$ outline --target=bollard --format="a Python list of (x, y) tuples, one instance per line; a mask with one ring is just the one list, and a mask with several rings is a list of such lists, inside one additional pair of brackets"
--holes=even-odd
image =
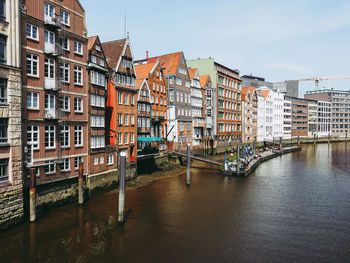
[(298, 135), (297, 142), (298, 146), (300, 146), (300, 137)]
[(188, 187), (190, 184), (190, 167), (191, 157), (191, 153), (190, 144), (187, 144), (187, 168), (186, 183)]
[(345, 141), (347, 144), (347, 130), (346, 132), (345, 136), (346, 135)]
[(35, 168), (30, 168), (30, 189), (29, 193), (30, 197), (30, 222), (34, 222), (36, 219), (36, 183)]
[(330, 144), (330, 133), (328, 133), (328, 144)]
[(283, 149), (282, 136), (280, 136), (280, 149), (282, 152)]
[(237, 155), (236, 159), (237, 165), (237, 175), (240, 175), (240, 147), (238, 144), (237, 151)]
[(83, 162), (81, 162), (79, 163), (78, 178), (78, 204), (81, 205), (83, 204), (84, 200), (84, 185), (83, 187), (84, 181), (83, 175), (84, 173)]
[(118, 222), (123, 223), (124, 221), (124, 213), (125, 193), (125, 183), (126, 163), (126, 154), (125, 152), (121, 152), (120, 155), (120, 167), (119, 186), (119, 196), (118, 215)]
[(314, 145), (316, 145), (316, 134), (314, 134)]

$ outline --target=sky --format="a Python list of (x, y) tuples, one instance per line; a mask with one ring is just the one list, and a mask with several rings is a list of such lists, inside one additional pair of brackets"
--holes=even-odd
[[(239, 69), (242, 75), (251, 74), (262, 77), (270, 82), (304, 78), (350, 76), (350, 1), (346, 0), (279, 0), (261, 1), (247, 0), (241, 1), (213, 0), (178, 0), (174, 1), (156, 0), (123, 1), (107, 0), (80, 0), (85, 9), (88, 36), (99, 35), (101, 41), (109, 41), (125, 37), (124, 30), (125, 13), (127, 20), (126, 27), (129, 34), (135, 60), (145, 58), (147, 50), (153, 56), (179, 51), (183, 51), (186, 59), (206, 58), (213, 57), (218, 62), (233, 69)], [(350, 90), (350, 80), (322, 81), (320, 87)], [(314, 82), (300, 82), (300, 96), (306, 91), (314, 89)]]

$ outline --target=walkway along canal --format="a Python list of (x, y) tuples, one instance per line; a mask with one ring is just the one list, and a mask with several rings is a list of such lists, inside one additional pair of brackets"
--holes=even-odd
[(0, 257), (3, 262), (129, 262), (321, 262), (347, 262), (350, 257), (350, 145), (342, 143), (303, 146), (302, 150), (275, 158), (263, 163), (248, 177), (224, 177), (215, 167), (193, 161), (191, 168), (191, 187), (185, 187), (186, 173), (185, 169), (179, 176), (157, 181), (143, 187), (126, 190), (125, 208), (128, 212), (126, 222), (123, 226), (117, 224), (118, 210), (118, 191), (113, 191), (93, 199), (81, 206), (74, 204), (59, 208), (40, 218), (34, 223), (27, 223), (0, 233)]

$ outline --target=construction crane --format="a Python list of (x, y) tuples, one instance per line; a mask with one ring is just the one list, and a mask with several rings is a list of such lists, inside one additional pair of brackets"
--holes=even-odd
[(345, 80), (349, 79), (350, 81), (350, 76), (345, 76), (343, 77), (324, 77), (310, 78), (300, 79), (298, 80), (299, 82), (304, 81), (314, 81), (315, 83), (315, 89), (318, 89), (319, 87), (319, 82), (321, 81), (328, 80), (326, 81), (333, 80)]

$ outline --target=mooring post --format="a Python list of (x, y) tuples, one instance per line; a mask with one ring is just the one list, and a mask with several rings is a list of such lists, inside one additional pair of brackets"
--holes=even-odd
[(125, 152), (121, 152), (120, 155), (120, 167), (119, 186), (119, 196), (118, 215), (118, 222), (123, 223), (124, 221), (124, 214), (125, 194), (125, 183), (126, 163), (126, 154)]
[(328, 133), (328, 144), (330, 144), (330, 133)]
[(191, 161), (191, 153), (190, 144), (187, 144), (187, 170), (186, 183), (188, 187), (190, 184), (190, 169), (191, 163), (190, 165)]
[(84, 188), (83, 183), (84, 185), (84, 179), (83, 175), (84, 173), (83, 162), (81, 162), (79, 163), (78, 180), (78, 204), (81, 205), (83, 204), (84, 200)]
[(299, 135), (297, 139), (298, 143), (297, 143), (299, 147), (300, 145), (300, 137)]
[(347, 130), (345, 133), (346, 136), (345, 137), (345, 141), (347, 144)]
[(238, 144), (237, 149), (237, 155), (236, 159), (237, 165), (237, 175), (240, 175), (240, 147)]
[(316, 145), (316, 133), (314, 133), (314, 145)]
[(36, 181), (35, 168), (31, 167), (33, 168), (30, 168), (30, 189), (29, 193), (30, 197), (30, 222), (34, 222), (36, 219)]
[(282, 152), (283, 151), (283, 147), (282, 136), (280, 136), (280, 151)]

